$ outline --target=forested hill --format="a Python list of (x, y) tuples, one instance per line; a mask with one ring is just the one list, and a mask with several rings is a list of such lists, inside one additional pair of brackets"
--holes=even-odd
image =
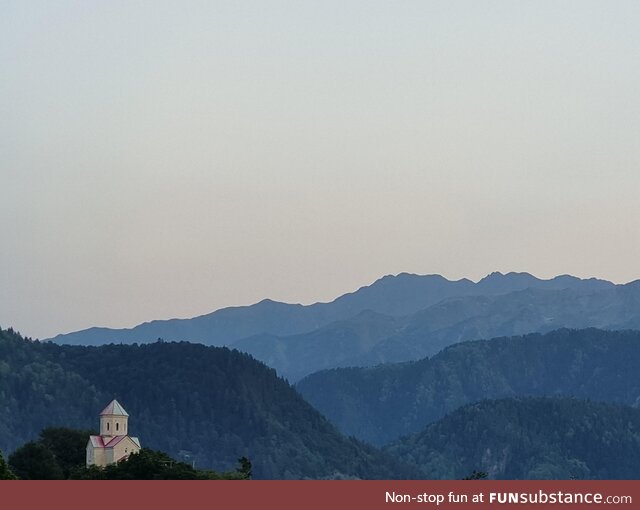
[(114, 397), (121, 401), (130, 415), (130, 431), (141, 439), (143, 446), (164, 451), (177, 458), (188, 454), (198, 468), (212, 468), (221, 471), (233, 469), (239, 457), (246, 456), (253, 462), (255, 478), (353, 477), (368, 478), (408, 478), (417, 475), (374, 448), (344, 437), (272, 370), (245, 354), (226, 349), (186, 343), (156, 343), (139, 346), (110, 345), (99, 347), (62, 346), (25, 340), (12, 331), (0, 331), (0, 450), (7, 453), (37, 436), (42, 429), (51, 426), (82, 428), (97, 428), (99, 411)]
[(420, 431), (425, 425), (466, 404), (484, 399), (517, 396), (565, 395), (640, 406), (640, 331), (613, 332), (594, 329), (578, 330), (563, 329), (545, 335), (535, 334), (523, 336), (461, 343), (447, 348), (433, 357), (416, 362), (383, 365), (372, 368), (347, 368), (322, 371), (303, 379), (297, 386), (302, 395), (345, 433), (378, 445), (385, 444), (401, 436)]
[(388, 447), (387, 451), (399, 456), (407, 462), (419, 464), (427, 478), (462, 478), (475, 469), (486, 472), (490, 478), (517, 479), (637, 479), (640, 467), (640, 410), (624, 406), (562, 398), (525, 398), (484, 401), (466, 406), (453, 412), (416, 435), (406, 437)]

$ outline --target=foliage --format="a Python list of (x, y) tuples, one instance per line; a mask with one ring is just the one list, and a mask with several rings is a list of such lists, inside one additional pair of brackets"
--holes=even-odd
[[(128, 459), (102, 468), (94, 466), (88, 468), (83, 467), (74, 471), (71, 476), (73, 479), (114, 480), (239, 480), (250, 478), (240, 467), (237, 471), (219, 473), (212, 471), (198, 470), (185, 463), (176, 461), (165, 453), (144, 448), (138, 452), (131, 454)], [(250, 467), (250, 462), (245, 459)]]
[(483, 471), (478, 471), (474, 469), (470, 474), (463, 478), (461, 479), (464, 480), (479, 480), (488, 478), (488, 473), (487, 473)]
[(245, 479), (251, 479), (252, 475), (252, 465), (249, 459), (243, 456), (238, 461), (240, 466), (236, 470), (239, 476)]
[(507, 479), (636, 479), (640, 463), (640, 410), (631, 407), (566, 398), (525, 398), (515, 399), (487, 400), (469, 405), (455, 411), (417, 434), (406, 437), (387, 447), (389, 452), (399, 456), (407, 462), (418, 464), (428, 478), (459, 478), (477, 467), (492, 478)]
[(304, 397), (333, 422), (342, 432), (379, 445), (423, 429), (426, 424), (433, 422), (461, 406), (484, 399), (523, 396), (565, 395), (638, 406), (640, 390), (640, 331), (609, 332), (594, 329), (580, 330), (563, 329), (544, 335), (537, 334), (462, 343), (449, 347), (432, 358), (419, 361), (368, 368), (334, 369), (311, 375), (296, 386)]
[(85, 454), (88, 437), (95, 432), (88, 430), (77, 430), (59, 427), (42, 430), (37, 441), (31, 441), (19, 448), (10, 456), (9, 461), (16, 474), (22, 479), (67, 479), (73, 470), (85, 464)]
[[(635, 478), (640, 464), (637, 410), (570, 399), (529, 399), (482, 402), (451, 412), (461, 406), (490, 397), (563, 394), (634, 404), (640, 391), (640, 332), (562, 331), (546, 334), (458, 344), (425, 361), (367, 369), (333, 370), (310, 378), (300, 388), (324, 399), (346, 419), (368, 431), (389, 435), (423, 430), (381, 451), (342, 435), (269, 368), (240, 352), (188, 343), (161, 342), (146, 345), (87, 347), (62, 346), (24, 340), (14, 332), (0, 330), (0, 447), (7, 451), (26, 443), (9, 457), (9, 465), (17, 476), (28, 478), (197, 478), (235, 477), (278, 478), (462, 478), (477, 470), (495, 478)], [(86, 427), (97, 424), (99, 409), (116, 396), (131, 414), (130, 428), (145, 446), (168, 454), (146, 450), (131, 463), (102, 469), (82, 467), (88, 431), (69, 431), (58, 426)], [(47, 427), (38, 437), (34, 422)]]
[(73, 470), (86, 463), (86, 446), (90, 435), (96, 434), (96, 431), (86, 430), (77, 430), (66, 428), (58, 427), (44, 429), (40, 434), (39, 442), (45, 446), (53, 455), (62, 472), (64, 479), (68, 478)]
[(0, 451), (0, 480), (13, 480), (17, 479), (17, 478), (5, 461)]
[[(176, 461), (165, 453), (146, 449), (130, 455), (127, 460), (101, 468), (95, 466), (85, 467), (85, 456), (87, 439), (91, 431), (87, 431), (59, 428), (51, 428), (42, 430), (39, 441), (29, 442), (18, 449), (10, 456), (9, 463), (20, 479), (31, 480), (85, 479), (176, 480), (215, 480), (224, 479), (239, 480), (251, 478), (251, 462), (245, 456), (238, 460), (239, 466), (236, 470), (225, 473), (196, 469), (183, 462)], [(0, 455), (0, 479), (8, 479), (17, 478), (5, 465)]]
[(27, 443), (15, 451), (9, 458), (9, 463), (12, 470), (20, 479), (27, 480), (57, 480), (64, 479), (64, 473), (51, 451), (46, 446), (40, 442), (31, 441)]
[(61, 427), (70, 426), (83, 429), (89, 429), (96, 426), (96, 409), (100, 410), (110, 400), (109, 395), (100, 392), (88, 381), (75, 372), (66, 369), (62, 364), (52, 361), (43, 349), (43, 344), (25, 339), (11, 329), (5, 330), (0, 329), (0, 449), (9, 452), (29, 441), (35, 440), (43, 429), (50, 427)]

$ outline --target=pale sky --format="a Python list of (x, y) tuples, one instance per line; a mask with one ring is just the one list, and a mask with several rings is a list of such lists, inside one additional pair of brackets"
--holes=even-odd
[(152, 319), (195, 316), (226, 306), (252, 303), (267, 297), (289, 302), (327, 301), (387, 274), (406, 272), (478, 279), (493, 271), (527, 271), (544, 278), (566, 273), (626, 282), (640, 277), (640, 1), (423, 1), (66, 1), (0, 0), (0, 324), (40, 338), (93, 326), (127, 327)]

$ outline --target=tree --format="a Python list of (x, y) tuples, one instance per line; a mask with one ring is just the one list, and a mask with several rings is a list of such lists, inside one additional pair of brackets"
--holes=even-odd
[(1, 453), (0, 454), (0, 480), (13, 480), (17, 479), (17, 478), (6, 463)]
[(64, 479), (64, 475), (53, 454), (48, 450), (46, 446), (39, 442), (29, 442), (14, 452), (9, 458), (9, 465), (13, 471), (19, 478), (27, 480), (51, 480)]
[(486, 472), (473, 470), (471, 474), (463, 478), (462, 480), (476, 480), (485, 479), (489, 476)]
[(245, 479), (251, 479), (252, 475), (252, 465), (249, 459), (244, 456), (238, 459), (240, 467), (236, 469), (236, 472), (240, 474)]
[(86, 446), (89, 436), (96, 433), (88, 430), (78, 430), (66, 428), (55, 428), (51, 427), (42, 430), (38, 442), (43, 445), (51, 452), (62, 472), (65, 479), (69, 477), (71, 471), (79, 467), (84, 466), (86, 458)]

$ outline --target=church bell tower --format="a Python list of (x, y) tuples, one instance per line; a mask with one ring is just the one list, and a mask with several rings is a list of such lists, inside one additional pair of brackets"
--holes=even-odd
[(128, 435), (128, 419), (129, 415), (115, 398), (100, 414), (100, 435), (104, 437), (123, 436)]

